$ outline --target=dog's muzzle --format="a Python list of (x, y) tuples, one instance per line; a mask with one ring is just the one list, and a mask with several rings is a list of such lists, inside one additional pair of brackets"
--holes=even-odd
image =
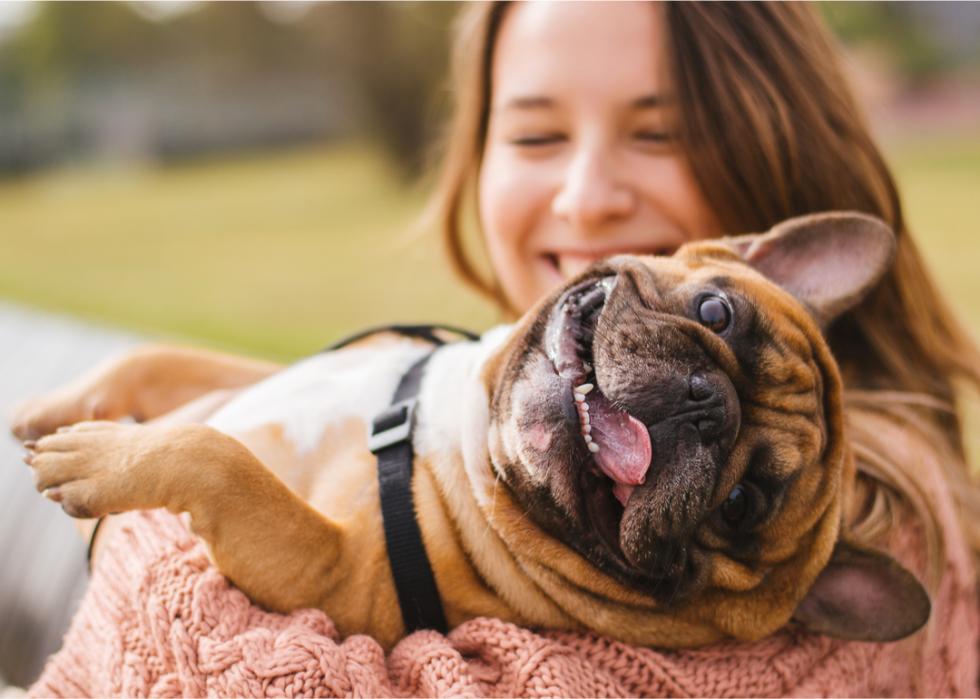
[(738, 398), (731, 382), (689, 335), (678, 331), (677, 316), (650, 308), (657, 300), (643, 297), (643, 284), (622, 275), (634, 276), (629, 270), (583, 281), (565, 292), (553, 307), (545, 335), (545, 346), (566, 396), (577, 415), (582, 449), (587, 450), (592, 470), (618, 507), (603, 502), (594, 507), (595, 493), (583, 493), (596, 527), (611, 548), (618, 552), (632, 568), (652, 576), (669, 575), (678, 563), (676, 553), (665, 559), (666, 543), (683, 539), (704, 519), (715, 481), (738, 432), (740, 414)]

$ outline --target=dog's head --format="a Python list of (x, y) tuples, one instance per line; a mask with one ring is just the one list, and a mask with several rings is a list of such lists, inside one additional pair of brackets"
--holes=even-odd
[(660, 609), (675, 610), (726, 635), (750, 639), (795, 619), (812, 629), (841, 637), (887, 640), (907, 635), (926, 622), (929, 600), (915, 578), (884, 554), (858, 548), (839, 540), (841, 513), (853, 473), (843, 434), (840, 376), (821, 333), (823, 328), (862, 298), (890, 265), (896, 247), (892, 232), (879, 220), (856, 214), (825, 214), (792, 219), (765, 234), (686, 244), (670, 258), (619, 256), (594, 266), (529, 312), (485, 375), (491, 395), (490, 452), (493, 466), (520, 505), (538, 525), (619, 582), (652, 598)]

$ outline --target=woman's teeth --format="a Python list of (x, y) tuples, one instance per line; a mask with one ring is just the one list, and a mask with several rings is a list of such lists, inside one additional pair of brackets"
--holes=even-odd
[(555, 259), (559, 272), (564, 279), (570, 279), (583, 271), (592, 264), (602, 257), (591, 255), (561, 254), (556, 254)]

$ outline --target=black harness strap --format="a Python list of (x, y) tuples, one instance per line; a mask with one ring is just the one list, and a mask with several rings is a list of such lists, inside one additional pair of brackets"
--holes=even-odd
[[(401, 378), (389, 407), (374, 419), (369, 444), (371, 450), (377, 457), (380, 500), (388, 555), (404, 624), (408, 633), (421, 629), (432, 629), (442, 632), (447, 631), (447, 624), (431, 565), (427, 556), (415, 512), (412, 490), (414, 452), (412, 442), (415, 410), (422, 377), (433, 350), (414, 363)], [(446, 343), (433, 333), (433, 326), (409, 326), (413, 332), (403, 332), (404, 326), (393, 330), (417, 337), (424, 337), (438, 347)], [(443, 326), (438, 326), (475, 340), (474, 334)]]
[(443, 345), (447, 342), (435, 334), (435, 330), (441, 330), (461, 336), (469, 340), (476, 340), (480, 337), (471, 331), (445, 324), (420, 324), (418, 325), (389, 325), (373, 327), (342, 338), (323, 349), (321, 353), (339, 349), (372, 335), (390, 332), (414, 338), (423, 339), (437, 346)]
[(423, 371), (431, 356), (431, 352), (419, 360), (403, 375), (389, 407), (374, 419), (370, 447), (377, 458), (380, 500), (388, 555), (404, 624), (408, 633), (425, 628), (446, 632), (447, 624), (431, 566), (425, 550), (415, 512), (412, 490), (414, 452), (412, 442), (415, 408)]

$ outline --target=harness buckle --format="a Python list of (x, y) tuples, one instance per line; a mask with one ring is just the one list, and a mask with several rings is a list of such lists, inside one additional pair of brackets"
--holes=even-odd
[(384, 449), (402, 442), (409, 441), (414, 421), (414, 415), (417, 403), (417, 398), (410, 398), (391, 405), (375, 417), (372, 423), (372, 432), (368, 441), (369, 450), (375, 454)]

